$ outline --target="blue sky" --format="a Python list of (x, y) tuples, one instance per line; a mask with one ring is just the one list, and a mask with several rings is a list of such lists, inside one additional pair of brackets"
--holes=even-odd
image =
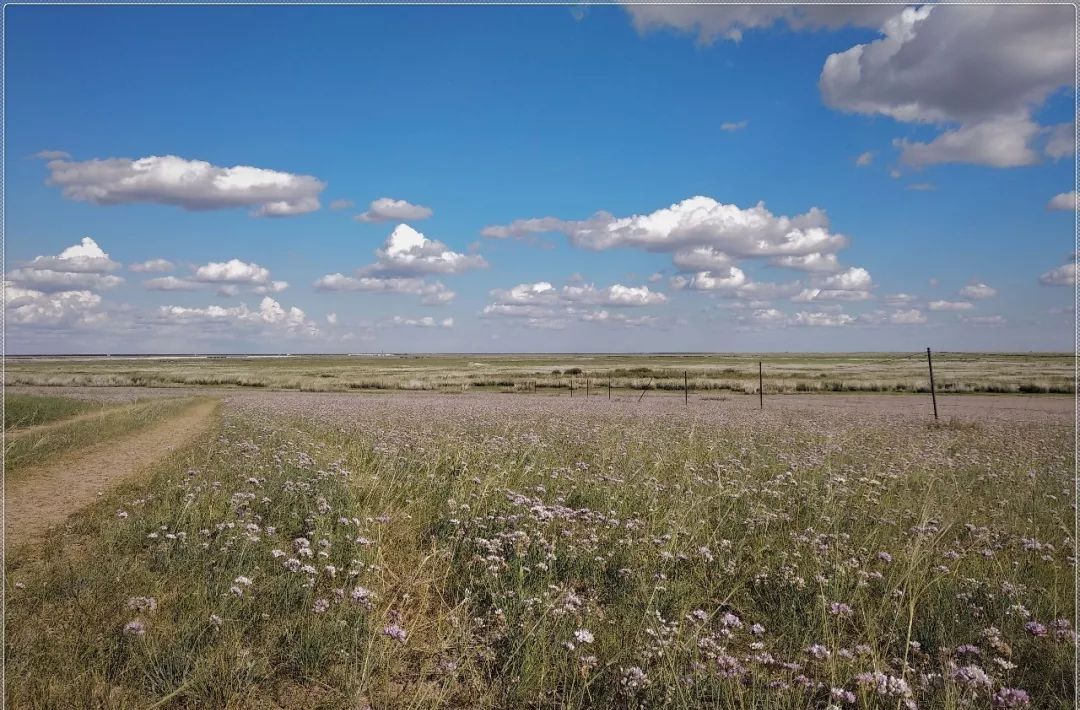
[[(783, 7), (9, 7), (5, 8), (7, 348), (16, 352), (361, 351), (915, 350), (920, 349), (1070, 350), (1073, 330), (1074, 170), (1073, 8), (831, 8), (834, 15)], [(132, 270), (148, 260), (166, 260), (172, 270)]]

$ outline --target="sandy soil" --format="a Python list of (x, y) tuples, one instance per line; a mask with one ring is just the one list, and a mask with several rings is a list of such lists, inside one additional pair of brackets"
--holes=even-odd
[(7, 483), (5, 493), (5, 539), (7, 547), (12, 548), (32, 542), (72, 513), (94, 502), (99, 492), (138, 473), (173, 450), (190, 442), (209, 426), (217, 401), (199, 403), (158, 425), (84, 449), (71, 452), (45, 464), (20, 472), (18, 480)]

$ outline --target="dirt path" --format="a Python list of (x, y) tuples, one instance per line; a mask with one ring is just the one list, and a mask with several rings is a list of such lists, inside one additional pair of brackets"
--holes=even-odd
[(72, 513), (94, 502), (99, 492), (134, 475), (175, 449), (190, 442), (209, 426), (217, 401), (199, 403), (153, 427), (72, 452), (46, 464), (21, 471), (18, 480), (7, 484), (5, 494), (5, 540), (9, 549), (31, 542)]

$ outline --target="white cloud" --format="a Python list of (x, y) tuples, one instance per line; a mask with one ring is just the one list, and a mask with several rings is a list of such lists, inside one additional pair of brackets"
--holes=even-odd
[(837, 327), (849, 325), (855, 321), (854, 317), (846, 313), (824, 312), (807, 312), (803, 311), (795, 314), (791, 321), (791, 325), (814, 327)]
[(472, 269), (485, 268), (489, 265), (481, 255), (459, 253), (451, 250), (441, 242), (427, 238), (421, 233), (406, 224), (399, 224), (389, 236), (383, 246), (375, 251), (377, 263), (358, 269), (358, 275), (409, 276), (419, 274), (453, 274)]
[(872, 296), (873, 281), (868, 271), (860, 267), (850, 267), (843, 271), (827, 277), (815, 279), (811, 288), (804, 289), (791, 299), (797, 302), (838, 301), (860, 301), (869, 300)]
[[(1071, 8), (1048, 6), (926, 6), (907, 8), (881, 25), (882, 38), (827, 57), (818, 86), (827, 105), (846, 112), (885, 115), (902, 122), (960, 125), (927, 143), (898, 142), (904, 162), (916, 166), (947, 162), (967, 162), (999, 167), (1027, 165), (1039, 160), (1031, 142), (1045, 131), (1031, 120), (1032, 113), (1054, 91), (1073, 83), (1074, 67), (1073, 17)], [(1060, 141), (1052, 141), (1056, 153)]]
[(177, 306), (173, 305), (161, 306), (158, 310), (158, 317), (165, 322), (184, 324), (199, 323), (229, 323), (281, 330), (297, 334), (318, 335), (318, 326), (307, 317), (303, 310), (293, 306), (287, 310), (275, 300), (267, 296), (261, 300), (258, 309), (251, 309), (245, 304), (233, 307), (210, 306), (202, 308)]
[(1076, 266), (1075, 259), (1069, 262), (1044, 273), (1039, 278), (1039, 282), (1044, 285), (1053, 286), (1073, 286), (1076, 282)]
[(52, 160), (47, 164), (50, 171), (49, 184), (59, 186), (66, 198), (106, 205), (146, 202), (176, 206), (189, 210), (209, 210), (253, 206), (252, 216), (288, 216), (314, 211), (320, 207), (318, 196), (326, 184), (311, 176), (241, 165), (224, 168), (202, 161), (167, 155), (136, 159), (120, 158), (96, 159), (84, 161)]
[(962, 316), (961, 321), (968, 324), (982, 326), (999, 326), (1004, 325), (1008, 322), (1002, 315), (989, 315), (987, 316)]
[(746, 128), (748, 124), (748, 121), (744, 120), (743, 121), (733, 122), (723, 122), (720, 127), (722, 131), (729, 132), (733, 132), (742, 130)]
[(1044, 153), (1049, 157), (1056, 160), (1068, 156), (1075, 155), (1075, 134), (1076, 128), (1074, 122), (1066, 122), (1053, 125), (1045, 129), (1048, 138), (1044, 147)]
[(400, 221), (416, 221), (426, 219), (432, 216), (433, 212), (431, 208), (410, 203), (404, 200), (399, 200), (383, 197), (371, 202), (367, 211), (355, 217), (356, 221), (367, 222)]
[(856, 167), (865, 167), (871, 165), (875, 156), (875, 153), (871, 151), (866, 151), (857, 156), (855, 160)]
[(997, 291), (993, 288), (984, 283), (978, 282), (971, 282), (959, 290), (958, 295), (963, 297), (977, 300), (990, 298), (996, 295)]
[(929, 303), (928, 307), (932, 311), (957, 311), (970, 310), (974, 308), (974, 304), (966, 301), (954, 301), (936, 300)]
[(428, 328), (452, 328), (454, 325), (454, 318), (447, 318), (438, 320), (430, 316), (425, 316), (417, 319), (398, 316), (394, 316), (391, 321), (392, 324), (398, 326), (404, 326)]
[(1039, 134), (1041, 128), (1027, 116), (1022, 114), (991, 119), (983, 122), (963, 125), (958, 129), (944, 132), (928, 143), (910, 142), (905, 139), (894, 140), (894, 145), (901, 150), (901, 160), (910, 167), (921, 167), (942, 163), (968, 163), (1000, 168), (1017, 167), (1035, 164), (1040, 160), (1039, 154), (1029, 145), (1033, 138)]
[(8, 273), (7, 278), (21, 286), (48, 292), (82, 290), (100, 290), (112, 288), (122, 283), (124, 279), (117, 276), (106, 274), (57, 271), (49, 269), (42, 269), (20, 268)]
[(326, 320), (328, 324), (333, 325), (337, 325), (338, 321), (338, 317), (336, 313), (331, 312), (326, 315)]
[(640, 4), (626, 6), (635, 27), (640, 32), (668, 28), (697, 35), (699, 42), (709, 43), (718, 37), (738, 42), (746, 31), (766, 29), (780, 23), (794, 31), (801, 31), (841, 27), (848, 25), (877, 28), (888, 17), (897, 13), (896, 7), (857, 5), (747, 5), (733, 2), (708, 5), (691, 3), (682, 5)]
[(784, 256), (771, 258), (768, 263), (774, 266), (778, 266), (802, 271), (822, 273), (834, 273), (839, 271), (843, 268), (840, 264), (836, 255), (832, 254), (811, 253), (803, 256)]
[(174, 270), (175, 266), (170, 260), (159, 258), (137, 263), (130, 264), (128, 268), (133, 272), (146, 273), (155, 273), (166, 272)]
[(59, 150), (41, 150), (33, 155), (33, 157), (44, 160), (59, 160), (72, 158), (68, 152)]
[(548, 282), (537, 282), (518, 285), (508, 290), (497, 289), (490, 292), (496, 305), (522, 306), (579, 304), (614, 307), (637, 307), (661, 304), (668, 300), (664, 294), (651, 290), (647, 286), (633, 287), (617, 284), (604, 288), (598, 288), (591, 284), (581, 285), (567, 285), (558, 290)]
[(1076, 210), (1077, 206), (1077, 193), (1073, 191), (1071, 192), (1061, 193), (1053, 197), (1048, 203), (1047, 208), (1057, 210)]
[(889, 322), (896, 324), (922, 324), (927, 322), (926, 316), (916, 309), (902, 310), (896, 311), (889, 315)]
[(898, 293), (894, 294), (889, 294), (881, 297), (881, 301), (889, 305), (899, 306), (909, 304), (916, 300), (914, 296), (904, 293)]
[(104, 273), (120, 268), (120, 264), (112, 260), (98, 245), (91, 237), (83, 237), (79, 244), (68, 247), (63, 250), (56, 256), (38, 256), (26, 264), (25, 268), (29, 269), (81, 273)]
[(102, 299), (99, 295), (89, 290), (71, 290), (54, 293), (46, 293), (39, 290), (24, 288), (5, 281), (5, 317), (7, 324), (31, 327), (72, 327), (100, 325), (105, 319), (105, 315), (97, 311)]
[(421, 301), (428, 305), (440, 305), (451, 302), (456, 294), (438, 281), (430, 283), (421, 278), (403, 278), (349, 277), (337, 272), (319, 278), (314, 285), (317, 290), (335, 292), (367, 292), (414, 295), (421, 296)]
[(711, 246), (698, 246), (679, 249), (672, 254), (672, 260), (675, 266), (682, 271), (707, 271), (726, 268), (732, 266), (733, 260), (730, 256)]
[(749, 283), (749, 279), (743, 271), (737, 267), (731, 266), (723, 270), (707, 271), (698, 272), (689, 277), (676, 276), (672, 280), (672, 286), (677, 289), (684, 289), (710, 291), (733, 291)]
[(254, 287), (252, 291), (257, 294), (262, 295), (273, 293), (279, 293), (287, 289), (289, 285), (288, 282), (281, 280), (276, 280), (265, 284)]
[(697, 247), (711, 247), (716, 251), (738, 258), (744, 257), (798, 255), (833, 252), (847, 246), (847, 237), (829, 232), (827, 215), (817, 208), (792, 218), (775, 215), (767, 210), (762, 201), (752, 208), (742, 209), (735, 205), (720, 203), (708, 197), (696, 196), (649, 214), (618, 218), (606, 212), (597, 212), (587, 220), (569, 221), (551, 217), (515, 221), (509, 225), (486, 227), (481, 234), (494, 238), (522, 237), (532, 233), (557, 231), (566, 234), (575, 246), (592, 250), (601, 250), (619, 247), (632, 247), (661, 252)]
[(166, 276), (146, 280), (142, 282), (143, 287), (148, 290), (159, 291), (190, 291), (197, 290), (203, 287), (203, 284), (188, 279), (180, 278), (173, 276)]
[(210, 262), (196, 268), (192, 280), (207, 283), (223, 284), (254, 285), (264, 284), (270, 281), (270, 271), (264, 267), (254, 263), (247, 263), (235, 258), (225, 262)]

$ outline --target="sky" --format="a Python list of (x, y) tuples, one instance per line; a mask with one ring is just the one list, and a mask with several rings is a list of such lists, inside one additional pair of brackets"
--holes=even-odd
[(7, 353), (893, 351), (943, 350), (1072, 351), (1075, 325), (1075, 9), (1071, 6), (553, 6), (545, 7), (5, 6), (5, 321)]

